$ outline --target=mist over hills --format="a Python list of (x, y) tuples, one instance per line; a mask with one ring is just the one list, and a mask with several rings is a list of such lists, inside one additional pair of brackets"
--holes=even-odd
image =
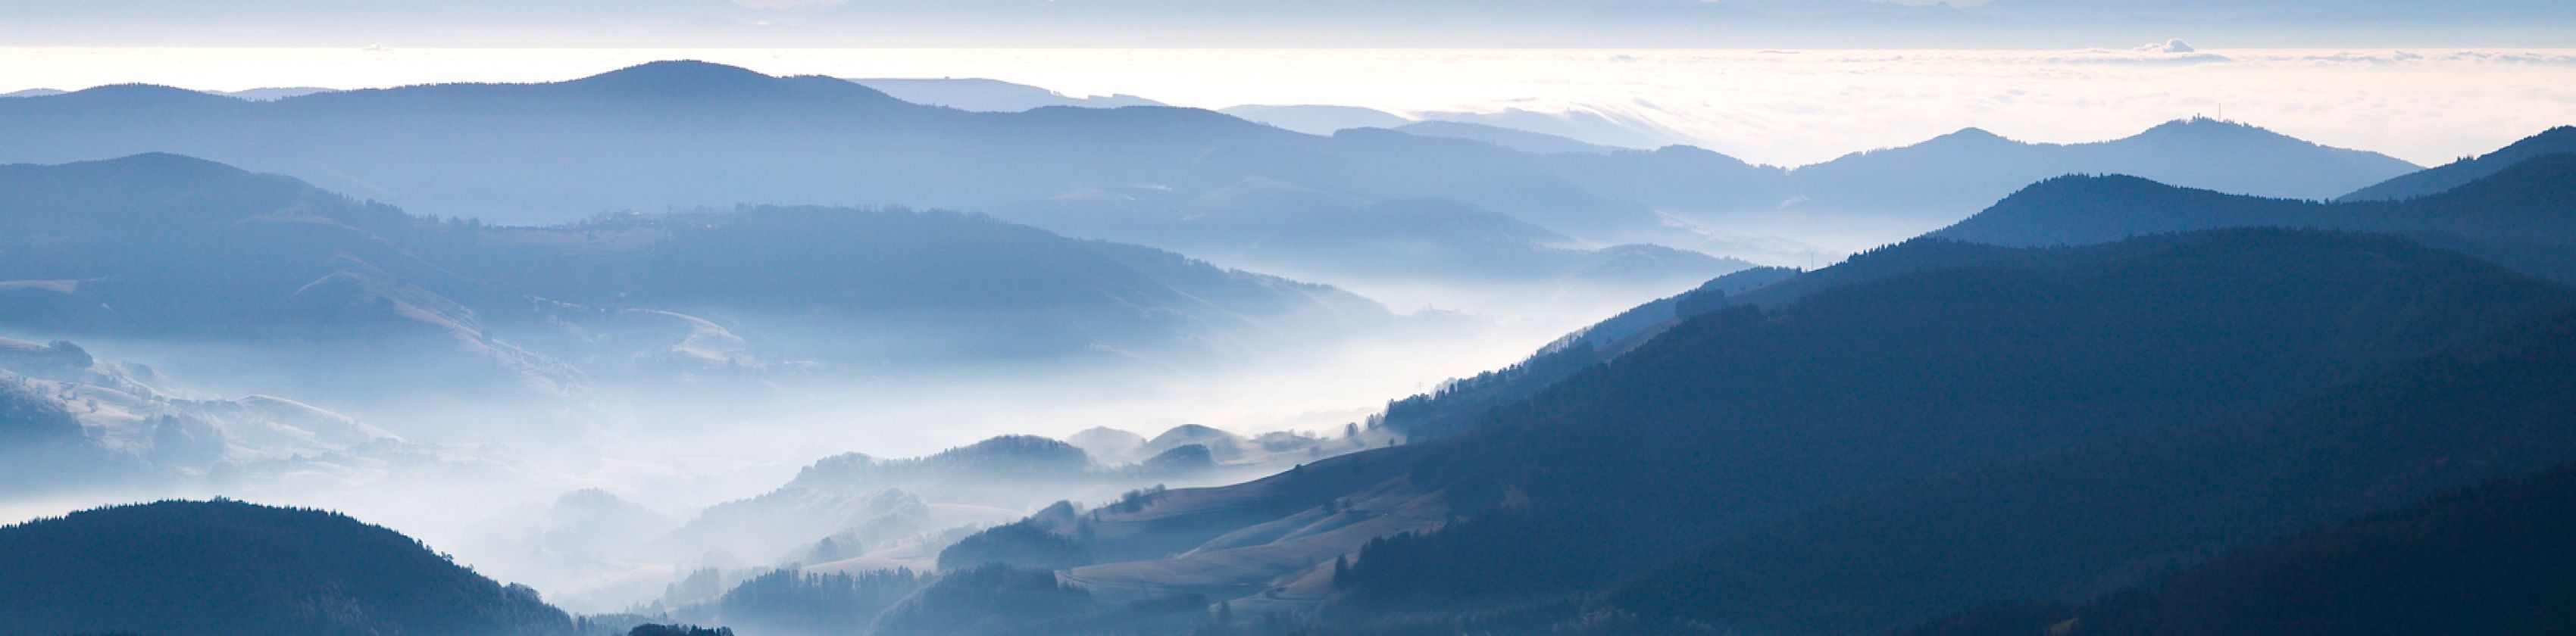
[[(1822, 290), (1776, 311), (1737, 305), (1688, 319), (1608, 365), (1577, 373), (1465, 433), (1438, 442), (1341, 457), (1240, 487), (1164, 492), (1134, 511), (1102, 509), (1055, 527), (1099, 561), (1066, 572), (1096, 591), (1183, 590), (1265, 606), (1323, 609), (1336, 623), (1356, 625), (1426, 612), (1543, 602), (1634, 574), (1712, 537), (1746, 529), (1882, 484), (2116, 435), (2138, 434), (2239, 412), (2388, 369), (2410, 358), (2467, 343), (2576, 300), (2568, 291), (2471, 260), (2390, 239), (2271, 231), (2237, 231), (2163, 237), (2074, 250), (2012, 250), (1924, 240), (1873, 253), (1864, 260), (1904, 262), (1933, 257), (1912, 273)], [(2385, 260), (2395, 264), (2355, 279), (2353, 264)], [(1337, 557), (1353, 556), (1336, 584), (1323, 584)], [(2354, 315), (2374, 316), (2372, 325), (2337, 323)], [(1962, 266), (1949, 251), (1982, 255)], [(1524, 558), (1492, 559), (1503, 546)]]
[(2237, 194), (2323, 200), (2381, 180), (2417, 170), (2417, 166), (2381, 154), (2319, 146), (2248, 125), (2207, 119), (2167, 122), (2128, 138), (2087, 144), (2036, 144), (2013, 141), (1973, 128), (1905, 147), (1852, 154), (1829, 162), (1797, 168), (1789, 176), (1799, 190), (1796, 206), (1813, 206), (1821, 210), (1937, 218), (1943, 213), (1977, 209), (2033, 181), (2069, 174), (2123, 174)]
[[(771, 77), (736, 68), (695, 62), (663, 62), (552, 84), (423, 86), (316, 94), (268, 102), (244, 102), (149, 86), (115, 86), (0, 102), (0, 161), (58, 162), (171, 151), (299, 178), (422, 213), (510, 222), (565, 222), (599, 213), (760, 203), (895, 204), (977, 211), (1075, 236), (1143, 243), (1211, 258), (1260, 245), (1267, 260), (1243, 265), (1305, 271), (1351, 261), (1336, 254), (1269, 248), (1273, 241), (1372, 249), (1365, 239), (1406, 240), (1422, 255), (1365, 272), (1376, 279), (1439, 280), (1443, 272), (1562, 257), (1550, 252), (1647, 242), (1779, 266), (1894, 239), (1960, 219), (2031, 181), (2071, 173), (2121, 173), (2246, 194), (2327, 199), (2416, 169), (2381, 155), (2328, 148), (2239, 124), (2202, 120), (2165, 124), (2130, 138), (2092, 144), (2025, 144), (1971, 130), (1904, 148), (1865, 153), (1795, 170), (1756, 166), (1697, 148), (1559, 152), (1584, 146), (1462, 124), (1411, 124), (1421, 135), (1357, 128), (1315, 137), (1192, 109), (1051, 107), (1018, 112), (971, 112), (913, 104), (848, 81), (819, 77)], [(1311, 191), (1373, 210), (1365, 233), (1328, 224), (1253, 223), (1275, 199), (1240, 196), (1246, 191)], [(1901, 226), (1823, 248), (1766, 245), (1726, 234), (1733, 225), (1759, 228), (1754, 235), (1814, 243), (1850, 219), (1873, 219)], [(1488, 239), (1512, 232), (1510, 219), (1536, 225), (1573, 242), (1534, 238), (1503, 246)], [(1677, 264), (1660, 293), (1715, 275), (1703, 264)], [(1456, 202), (1488, 218), (1464, 225), (1456, 215), (1414, 201)], [(1587, 271), (1577, 263), (1536, 269), (1556, 278)]]
[[(605, 217), (577, 225), (516, 227), (436, 220), (335, 195), (294, 180), (173, 155), (143, 155), (114, 161), (0, 168), (0, 238), (14, 246), (0, 260), (0, 315), (18, 331), (131, 339), (202, 339), (288, 347), (428, 353), (408, 372), (529, 386), (550, 393), (579, 391), (592, 373), (649, 375), (679, 370), (781, 370), (803, 361), (839, 364), (1101, 355), (1103, 348), (1139, 355), (1243, 351), (1385, 323), (1393, 318), (1374, 303), (1334, 289), (1216, 267), (1147, 248), (1074, 240), (986, 218), (945, 212), (794, 208)], [(874, 338), (826, 337), (813, 330), (863, 326)]]
[(258, 488), (266, 481), (297, 477), (343, 483), (378, 483), (406, 478), (525, 479), (526, 467), (483, 443), (409, 440), (358, 418), (275, 395), (220, 397), (180, 389), (140, 362), (97, 358), (77, 343), (59, 340), (41, 344), (0, 337), (0, 459), (0, 474), (16, 496), (106, 496), (120, 492), (222, 488)]

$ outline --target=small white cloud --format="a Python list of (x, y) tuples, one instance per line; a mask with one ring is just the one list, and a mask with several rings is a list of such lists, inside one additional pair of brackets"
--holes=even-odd
[(2196, 48), (2179, 39), (2171, 39), (2162, 43), (2152, 43), (2136, 48), (2139, 52), (2162, 53), (2196, 53)]

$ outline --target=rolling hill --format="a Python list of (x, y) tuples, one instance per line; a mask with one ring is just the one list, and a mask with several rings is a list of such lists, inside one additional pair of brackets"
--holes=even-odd
[(1610, 239), (1655, 229), (1654, 216), (1578, 190), (1506, 148), (1405, 136), (1351, 140), (1303, 135), (1202, 110), (1145, 106), (1109, 109), (1046, 107), (1020, 112), (974, 112), (908, 103), (857, 83), (827, 77), (772, 77), (733, 67), (695, 62), (659, 62), (568, 81), (538, 84), (450, 84), (326, 93), (255, 103), (156, 86), (115, 86), (0, 102), (0, 161), (56, 163), (161, 151), (202, 157), (260, 171), (294, 175), (327, 187), (424, 213), (518, 223), (574, 221), (597, 213), (760, 203), (922, 206), (983, 211), (1091, 238), (1134, 239), (1051, 223), (1043, 203), (1058, 197), (1164, 191), (1195, 194), (1263, 177), (1365, 199), (1449, 198), (1529, 220), (1575, 236)]
[[(572, 225), (517, 227), (416, 217), (389, 206), (352, 200), (297, 181), (179, 156), (158, 154), (62, 166), (0, 166), (0, 296), (0, 324), (35, 333), (150, 339), (186, 338), (332, 350), (446, 351), (408, 369), (579, 391), (589, 374), (718, 369), (755, 371), (798, 360), (835, 362), (1099, 356), (1104, 348), (1147, 356), (1236, 352), (1338, 334), (1393, 318), (1373, 302), (1327, 287), (1217, 267), (1151, 248), (1073, 239), (974, 215), (889, 209), (772, 208), (607, 217)], [(856, 326), (874, 338), (817, 332)], [(604, 332), (634, 335), (619, 340), (584, 336)]]
[(523, 586), (507, 586), (482, 577), (394, 531), (324, 511), (267, 507), (227, 500), (172, 501), (101, 508), (0, 528), (0, 632), (37, 634), (118, 632), (222, 635), (317, 634), (390, 634), (429, 636), (511, 635), (526, 636), (572, 634), (574, 621)]

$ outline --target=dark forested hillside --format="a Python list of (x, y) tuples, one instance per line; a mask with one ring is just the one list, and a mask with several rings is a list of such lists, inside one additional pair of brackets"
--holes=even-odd
[(1683, 320), (1712, 311), (1729, 303), (1729, 295), (1765, 286), (1799, 275), (1798, 270), (1761, 266), (1714, 278), (1692, 291), (1641, 305), (1549, 344), (1529, 358), (1510, 367), (1444, 383), (1437, 391), (1411, 396), (1390, 402), (1378, 423), (1417, 441), (1453, 434), (1482, 423), (1495, 409), (1516, 403), (1577, 372), (1622, 354)]
[(2353, 192), (2338, 198), (2340, 202), (2380, 201), (2402, 200), (2441, 193), (2496, 174), (2524, 161), (2546, 155), (2576, 153), (2576, 126), (2560, 126), (2521, 140), (2488, 154), (2464, 159), (2448, 164), (2401, 176)]
[[(2081, 445), (1887, 488), (1712, 544), (1625, 587), (1617, 602), (1644, 615), (1803, 633), (1871, 634), (1990, 603), (2075, 600), (2142, 583), (2204, 559), (2354, 516), (2404, 506), (2444, 490), (2576, 461), (2576, 357), (2576, 313), (2562, 312), (2369, 379), (2254, 411)], [(2274, 633), (2222, 630), (2183, 633)]]
[(2337, 203), (2256, 198), (2174, 187), (2132, 177), (2062, 177), (2035, 184), (1968, 219), (1936, 232), (1933, 236), (2000, 245), (2076, 245), (2105, 242), (2136, 235), (2226, 227), (2305, 227), (2406, 235), (2432, 245), (2461, 250), (2524, 271), (2564, 281), (2576, 281), (2576, 211), (2576, 154), (2549, 154), (2522, 161), (2486, 177), (2439, 193), (2404, 200)]
[[(1451, 484), (1453, 502), (1480, 491), (1514, 512), (1459, 525), (1414, 549), (1362, 556), (1355, 567), (1361, 598), (1421, 596), (1455, 582), (1560, 590), (1603, 581), (1716, 535), (1887, 481), (2068, 445), (2101, 436), (2161, 428), (2262, 405), (2473, 339), (2569, 302), (2567, 291), (2469, 259), (2387, 238), (2275, 231), (2227, 231), (2135, 240), (2093, 248), (2045, 250), (1988, 249), (1986, 263), (1830, 288), (1773, 313), (1740, 306), (1693, 319), (1601, 369), (1576, 375), (1424, 461), (1414, 481)], [(1926, 240), (1891, 248), (1892, 255), (1951, 251), (1944, 241)], [(1480, 558), (1508, 544), (1549, 556), (1506, 560)]]
[(2046, 633), (2073, 636), (2152, 636), (2194, 634), (2267, 634), (2288, 636), (2436, 634), (2551, 634), (2575, 620), (2576, 554), (2565, 538), (2576, 531), (2576, 469), (2563, 468), (2536, 475), (2489, 483), (2417, 505), (2282, 540), (2182, 572), (2157, 586), (2124, 592), (2085, 605), (2029, 604), (1990, 608), (1951, 617), (1903, 633), (1907, 636), (2009, 636)]
[(0, 529), (0, 634), (130, 633), (265, 636), (279, 634), (372, 634), (418, 636), (569, 635), (574, 625), (566, 614), (543, 603), (533, 589), (488, 580), (401, 534), (329, 512), (276, 508), (218, 499), (210, 502), (171, 501), (95, 509)]

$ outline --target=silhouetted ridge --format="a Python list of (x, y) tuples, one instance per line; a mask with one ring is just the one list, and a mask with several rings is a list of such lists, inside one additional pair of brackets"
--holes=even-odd
[(2400, 200), (2440, 193), (2501, 172), (2519, 163), (2535, 158), (2555, 154), (2576, 153), (2576, 126), (2560, 126), (2518, 141), (2494, 152), (2405, 175), (2345, 195), (2337, 200), (2343, 202)]
[(2560, 154), (2534, 157), (2447, 192), (2400, 201), (2323, 202), (2259, 198), (2174, 187), (2126, 176), (2066, 177), (2035, 183), (1980, 213), (1929, 236), (2003, 245), (2083, 245), (2141, 235), (2229, 227), (2293, 227), (2400, 234), (2440, 247), (2464, 251), (2528, 272), (2565, 281), (2576, 279), (2576, 212), (2576, 155)]
[(242, 100), (191, 90), (161, 85), (136, 83), (104, 85), (82, 90), (48, 96), (44, 102), (30, 102), (64, 106), (75, 109), (108, 106), (119, 108), (152, 109), (183, 108), (224, 108), (243, 104)]
[(2299, 198), (2328, 198), (2362, 185), (2420, 169), (2412, 164), (2381, 154), (2323, 146), (2250, 125), (2202, 118), (2168, 122), (2123, 139), (2077, 144), (2028, 143), (2006, 139), (1972, 128), (1904, 147), (1857, 153), (1789, 172), (1801, 198), (1790, 205), (1825, 210), (1874, 210), (1884, 214), (1923, 215), (1933, 210), (1972, 211), (2033, 182), (2066, 174), (2125, 174), (2232, 193)]
[(564, 613), (543, 603), (532, 589), (494, 583), (393, 531), (324, 511), (278, 508), (221, 500), (209, 502), (174, 501), (100, 508), (0, 529), (0, 632), (38, 634), (106, 632), (263, 636), (279, 634), (367, 634), (443, 636), (570, 634), (574, 625)]
[(692, 60), (670, 60), (645, 63), (566, 82), (565, 85), (642, 92), (671, 92), (681, 94), (711, 90), (740, 89), (773, 84), (778, 78), (735, 66)]

